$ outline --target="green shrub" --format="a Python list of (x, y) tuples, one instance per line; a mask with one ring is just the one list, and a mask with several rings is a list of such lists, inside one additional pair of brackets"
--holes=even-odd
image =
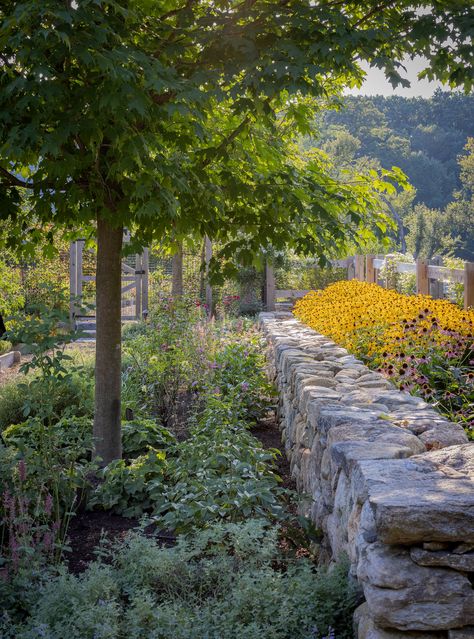
[(42, 414), (45, 401), (50, 405), (54, 415), (58, 421), (63, 417), (72, 416), (93, 416), (93, 380), (79, 373), (73, 373), (67, 384), (43, 382), (39, 377), (33, 380), (22, 378), (22, 382), (14, 381), (0, 387), (0, 432), (12, 424), (19, 424), (25, 421), (25, 417), (35, 417)]
[(268, 409), (270, 404), (269, 399), (274, 391), (266, 376), (264, 366), (264, 356), (259, 350), (259, 344), (250, 340), (244, 340), (239, 342), (227, 344), (216, 356), (214, 373), (210, 381), (210, 389), (216, 389), (225, 397), (234, 397), (234, 410), (238, 411), (242, 419), (250, 421), (255, 420), (263, 416)]
[(163, 506), (165, 490), (164, 485), (164, 478), (166, 466), (166, 453), (160, 450), (150, 449), (147, 453), (134, 459), (128, 463), (122, 459), (113, 461), (104, 468), (101, 476), (103, 480), (97, 487), (89, 502), (89, 508), (99, 507), (107, 510), (112, 509), (117, 513), (127, 517), (136, 517), (146, 512)]
[(18, 311), (24, 305), (24, 292), (21, 286), (21, 273), (19, 268), (12, 266), (9, 259), (5, 260), (2, 256), (0, 259), (0, 313), (6, 321), (8, 316)]
[(0, 355), (4, 354), (12, 350), (12, 343), (6, 340), (1, 340), (0, 338)]
[(124, 341), (133, 339), (138, 336), (146, 335), (150, 325), (143, 321), (138, 322), (130, 322), (125, 324), (122, 329), (122, 338)]
[[(279, 551), (277, 530), (261, 520), (251, 520), (245, 523), (219, 525), (178, 541), (176, 546), (167, 548), (140, 534), (133, 534), (112, 552), (108, 563), (93, 562), (81, 576), (72, 575), (63, 570), (57, 577), (46, 579), (41, 589), (34, 585), (19, 594), (28, 612), (23, 621), (3, 621), (3, 637), (63, 639), (118, 639), (122, 637), (134, 639), (321, 639), (333, 630), (337, 639), (350, 639), (352, 635), (352, 613), (356, 600), (356, 592), (347, 579), (348, 566), (343, 562), (328, 573), (316, 570), (308, 559), (291, 560)], [(6, 601), (5, 591), (10, 587), (0, 580), (0, 597)]]
[(175, 443), (176, 439), (172, 433), (154, 420), (139, 418), (133, 420), (124, 422), (122, 426), (122, 447), (124, 456), (129, 457), (135, 457), (141, 454), (146, 453), (149, 448), (164, 449)]
[(72, 461), (90, 460), (93, 442), (92, 431), (92, 420), (88, 417), (75, 417), (65, 418), (54, 424), (45, 426), (39, 419), (32, 418), (20, 424), (14, 424), (5, 429), (2, 434), (7, 445), (14, 446), (21, 451), (31, 448), (37, 451), (46, 443), (57, 452), (62, 454), (65, 463)]

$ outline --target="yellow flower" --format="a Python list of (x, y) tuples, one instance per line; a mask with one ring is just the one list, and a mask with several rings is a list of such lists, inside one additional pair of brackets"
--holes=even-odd
[(434, 300), (430, 296), (416, 295), (404, 295), (390, 289), (385, 289), (375, 284), (352, 280), (339, 282), (328, 286), (324, 291), (313, 291), (295, 303), (294, 315), (312, 328), (329, 337), (346, 348), (371, 357), (380, 355), (384, 352), (393, 353), (400, 349), (410, 330), (410, 339), (422, 340), (424, 335), (428, 335), (437, 342), (442, 343), (447, 331), (455, 331), (464, 337), (474, 334), (474, 312), (462, 310), (447, 300)]

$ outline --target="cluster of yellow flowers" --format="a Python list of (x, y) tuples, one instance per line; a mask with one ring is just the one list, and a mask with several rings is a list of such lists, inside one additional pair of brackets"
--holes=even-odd
[[(297, 302), (294, 311), (295, 316), (312, 328), (329, 337), (352, 352), (375, 360), (398, 352), (408, 339), (428, 333), (441, 345), (448, 334), (452, 338), (453, 334), (469, 337), (474, 333), (474, 311), (463, 311), (448, 300), (434, 300), (430, 296), (416, 295), (404, 295), (390, 289), (385, 289), (375, 284), (352, 280), (337, 282), (320, 291), (313, 291)], [(416, 331), (406, 329), (416, 328)]]

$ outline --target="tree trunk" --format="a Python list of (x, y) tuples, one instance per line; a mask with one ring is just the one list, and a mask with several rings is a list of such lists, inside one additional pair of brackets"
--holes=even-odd
[(95, 378), (95, 405), (94, 426), (95, 456), (100, 457), (102, 466), (113, 460), (121, 458), (122, 451), (121, 440), (121, 252), (123, 236), (123, 228), (113, 228), (107, 221), (99, 219), (97, 226), (97, 240), (96, 303), (96, 355)]
[(182, 243), (180, 243), (178, 250), (173, 256), (172, 261), (172, 294), (173, 298), (177, 297), (181, 297), (183, 294), (183, 252)]

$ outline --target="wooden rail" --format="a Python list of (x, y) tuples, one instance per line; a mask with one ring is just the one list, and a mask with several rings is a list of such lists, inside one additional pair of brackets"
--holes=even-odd
[[(474, 307), (474, 263), (465, 261), (463, 269), (453, 269), (439, 265), (440, 259), (433, 259), (431, 264), (426, 260), (419, 259), (414, 263), (393, 263), (393, 268), (396, 273), (405, 274), (414, 274), (416, 278), (416, 292), (420, 294), (430, 294), (430, 288), (436, 297), (442, 297), (442, 284), (446, 282), (464, 284), (464, 306), (466, 310)], [(346, 259), (332, 261), (333, 267), (346, 268), (348, 279), (356, 279), (373, 283), (377, 282), (379, 278), (379, 272), (386, 264), (385, 258), (379, 258), (372, 255), (357, 255)], [(266, 277), (265, 292), (265, 304), (267, 311), (275, 310), (276, 299), (283, 299), (290, 301), (303, 297), (310, 291), (306, 290), (292, 290), (276, 289), (272, 265), (267, 264), (265, 270)]]

